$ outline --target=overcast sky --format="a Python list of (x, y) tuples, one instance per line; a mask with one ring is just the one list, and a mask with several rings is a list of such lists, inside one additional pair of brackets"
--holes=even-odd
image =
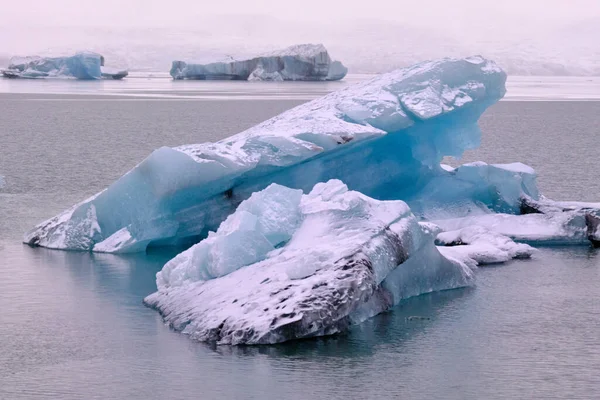
[(217, 14), (259, 14), (285, 19), (321, 21), (333, 24), (337, 21), (364, 18), (392, 20), (423, 27), (439, 27), (443, 24), (484, 20), (490, 25), (506, 25), (510, 29), (510, 22), (526, 20), (534, 27), (574, 22), (581, 19), (600, 16), (600, 0), (381, 0), (302, 0), (297, 2), (277, 0), (229, 0), (225, 2), (196, 0), (103, 0), (99, 1), (73, 0), (31, 0), (23, 1), (1, 0), (0, 24), (6, 26), (25, 27), (29, 25), (46, 26), (84, 25), (126, 27), (155, 26), (169, 27), (192, 26), (201, 18)]
[(600, 73), (600, 0), (298, 0), (226, 0), (0, 0), (0, 64), (7, 62), (10, 56), (35, 54), (45, 56), (67, 55), (80, 50), (92, 50), (104, 54), (118, 65), (164, 71), (174, 58), (206, 62), (228, 55), (246, 57), (298, 43), (324, 43), (334, 57), (340, 58), (357, 71), (380, 72), (428, 58), (482, 54), (498, 60), (509, 70), (530, 70), (533, 64), (543, 66), (534, 73), (561, 70), (563, 64), (578, 64), (577, 74)]

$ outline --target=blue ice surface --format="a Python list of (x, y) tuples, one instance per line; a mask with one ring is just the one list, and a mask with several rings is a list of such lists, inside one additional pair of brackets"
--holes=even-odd
[(25, 236), (24, 241), (31, 244), (60, 249), (117, 252), (144, 251), (148, 246), (189, 245), (205, 237), (233, 212), (242, 201), (273, 183), (309, 192), (316, 183), (339, 178), (352, 189), (379, 200), (405, 200), (419, 217), (451, 210), (457, 217), (477, 209), (517, 212), (522, 192), (534, 199), (538, 197), (533, 171), (481, 165), (450, 170), (440, 167), (443, 156), (460, 156), (465, 150), (479, 146), (480, 134), (477, 122), (481, 114), (504, 95), (506, 75), (496, 64), (479, 56), (462, 59), (449, 58), (425, 62), (382, 75), (296, 107), (243, 132), (218, 142), (159, 149), (102, 192), (36, 227)]
[(179, 255), (165, 266), (161, 275), (162, 279), (171, 283), (188, 279), (199, 280), (207, 280), (226, 275), (242, 267), (262, 260), (279, 245), (289, 241), (302, 222), (302, 214), (300, 210), (302, 191), (273, 184), (263, 190), (255, 193), (239, 205), (236, 211), (227, 217), (215, 232), (210, 232), (207, 238)]
[(62, 57), (13, 57), (10, 61), (7, 72), (13, 77), (28, 78), (61, 77), (73, 78), (81, 80), (92, 80), (101, 79), (102, 75), (101, 71), (102, 59), (102, 55), (90, 52), (81, 52), (72, 56)]

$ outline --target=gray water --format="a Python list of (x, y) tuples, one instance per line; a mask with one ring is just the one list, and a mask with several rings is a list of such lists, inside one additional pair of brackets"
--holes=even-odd
[[(185, 399), (189, 398), (212, 399), (390, 399), (598, 398), (600, 394), (600, 253), (587, 247), (543, 248), (532, 260), (478, 269), (476, 287), (417, 297), (339, 336), (266, 347), (214, 347), (192, 341), (165, 326), (156, 312), (144, 307), (140, 301), (155, 289), (154, 275), (173, 254), (159, 253), (126, 256), (100, 255), (33, 249), (18, 243), (28, 228), (107, 186), (157, 147), (216, 140), (237, 132), (299, 103), (295, 100), (234, 100), (181, 101), (161, 99), (97, 96), (0, 94), (0, 174), (6, 177), (6, 187), (0, 190), (0, 399)], [(597, 177), (600, 102), (501, 102), (486, 113), (480, 122), (484, 133), (482, 147), (464, 159), (497, 162), (523, 161), (538, 169), (541, 192), (555, 199), (600, 200), (600, 181)], [(429, 316), (431, 320), (407, 321), (409, 315)]]

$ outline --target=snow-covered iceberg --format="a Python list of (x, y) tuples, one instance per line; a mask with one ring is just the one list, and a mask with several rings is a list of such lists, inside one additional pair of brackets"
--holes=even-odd
[(423, 293), (466, 286), (472, 281), (472, 271), (462, 263), (444, 258), (434, 246), (431, 232), (421, 226), (403, 201), (377, 201), (347, 188), (340, 180), (317, 184), (309, 194), (274, 184), (254, 194), (223, 222), (216, 233), (171, 260), (157, 275), (158, 291), (145, 299), (145, 303), (159, 310), (171, 326), (200, 341), (214, 341), (220, 344), (262, 344), (336, 333), (379, 313), (405, 298)]
[(60, 57), (40, 57), (36, 56), (28, 57), (15, 57), (11, 58), (8, 68), (2, 71), (3, 76), (10, 78), (23, 78), (27, 79), (44, 78), (72, 78), (80, 80), (95, 80), (105, 78), (116, 79), (120, 79), (127, 75), (127, 71), (123, 70), (118, 70), (104, 67), (104, 58), (100, 54), (89, 52), (81, 52), (72, 56)]
[(325, 47), (321, 44), (303, 44), (289, 47), (285, 49), (266, 54), (247, 60), (238, 60), (205, 64), (190, 63), (182, 61), (173, 61), (170, 73), (173, 79), (222, 80), (280, 81), (331, 81), (344, 79), (348, 69), (338, 61), (332, 61)]

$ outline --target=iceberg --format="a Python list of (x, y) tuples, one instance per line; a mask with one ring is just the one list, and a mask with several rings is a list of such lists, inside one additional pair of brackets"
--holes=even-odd
[(425, 62), (384, 74), (299, 106), (220, 142), (160, 148), (105, 190), (31, 229), (24, 237), (24, 243), (56, 249), (119, 253), (144, 251), (152, 247), (175, 246), (186, 249), (167, 263), (157, 275), (157, 291), (146, 298), (144, 303), (158, 310), (172, 327), (198, 340), (229, 344), (262, 344), (336, 333), (377, 314), (413, 295), (470, 285), (477, 266), (536, 256), (532, 244), (600, 244), (600, 203), (557, 202), (543, 197), (537, 188), (535, 170), (521, 163), (502, 164), (470, 163), (454, 168), (440, 163), (445, 156), (460, 157), (465, 150), (479, 146), (481, 133), (476, 123), (482, 113), (504, 95), (506, 75), (494, 62), (476, 56), (460, 59), (449, 58)]
[(346, 328), (386, 309), (404, 298), (435, 290), (450, 289), (470, 285), (472, 278), (472, 271), (462, 263), (446, 259), (437, 251), (430, 233), (419, 224), (405, 203), (399, 200), (377, 201), (355, 191), (350, 191), (339, 179), (317, 184), (306, 196), (302, 191), (273, 184), (244, 201), (208, 238), (172, 259), (157, 275), (158, 291), (145, 299), (146, 304), (157, 309), (171, 326), (197, 340), (212, 341), (222, 344), (267, 344), (340, 332)]
[(72, 78), (80, 80), (95, 80), (105, 78), (116, 79), (120, 79), (127, 75), (126, 71), (113, 69), (104, 67), (104, 57), (99, 54), (90, 52), (81, 52), (72, 56), (62, 57), (40, 57), (36, 56), (24, 57), (15, 57), (11, 58), (8, 68), (2, 71), (3, 76), (10, 78), (23, 78), (27, 79), (44, 78)]
[[(518, 210), (521, 192), (534, 198), (538, 196), (526, 173), (491, 167), (483, 168), (494, 173), (470, 174), (467, 166), (465, 172), (444, 170), (440, 165), (443, 155), (460, 156), (465, 149), (477, 147), (481, 138), (477, 121), (482, 112), (504, 95), (506, 74), (492, 62), (478, 56), (464, 59), (445, 59), (427, 62), (379, 76), (299, 106), (236, 135), (218, 142), (159, 149), (104, 191), (39, 225), (25, 235), (25, 243), (56, 249), (119, 252), (143, 251), (152, 246), (189, 246), (203, 238), (231, 214), (242, 201), (273, 183), (309, 192), (316, 183), (340, 178), (351, 189), (379, 200), (404, 199), (418, 216), (436, 215), (448, 209), (464, 215), (481, 209)], [(510, 182), (500, 182), (503, 170)], [(478, 179), (486, 180), (484, 191)]]
[(348, 69), (339, 61), (332, 61), (325, 47), (321, 44), (303, 44), (289, 47), (285, 49), (266, 54), (247, 60), (238, 60), (205, 64), (197, 64), (180, 61), (173, 61), (170, 73), (173, 79), (224, 80), (275, 81), (332, 81), (344, 79)]

